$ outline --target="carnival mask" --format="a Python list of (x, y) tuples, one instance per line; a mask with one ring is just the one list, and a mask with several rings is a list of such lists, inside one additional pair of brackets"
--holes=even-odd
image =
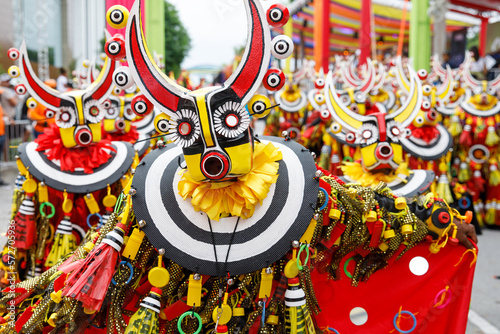
[(264, 12), (258, 10), (255, 0), (247, 0), (245, 4), (248, 18), (250, 34), (246, 50), (240, 65), (232, 76), (222, 86), (190, 91), (180, 86), (160, 71), (151, 56), (143, 37), (141, 18), (137, 5), (131, 13), (128, 20), (126, 36), (126, 56), (129, 61), (131, 76), (136, 79), (141, 92), (164, 113), (156, 117), (155, 121), (157, 129), (170, 134), (170, 139), (182, 148), (188, 170), (195, 181), (217, 181), (246, 174), (251, 170), (253, 162), (253, 136), (249, 127), (250, 119), (245, 106), (252, 97), (265, 76), (270, 58), (269, 50), (265, 46), (270, 44), (270, 36)]
[(26, 89), (35, 99), (47, 107), (55, 111), (55, 121), (60, 130), (61, 137), (63, 144), (66, 148), (70, 148), (78, 146), (86, 146), (101, 141), (101, 121), (104, 117), (104, 113), (102, 105), (112, 88), (112, 74), (115, 68), (115, 62), (108, 59), (106, 59), (103, 69), (94, 83), (84, 90), (75, 90), (65, 93), (61, 93), (48, 87), (38, 78), (33, 70), (29, 60), (25, 43), (24, 41), (20, 50), (19, 65), (21, 74), (26, 83)]
[(361, 147), (362, 163), (363, 167), (366, 171), (375, 172), (387, 169), (396, 169), (403, 160), (403, 149), (400, 142), (410, 134), (407, 128), (411, 123), (418, 113), (421, 107), (423, 97), (421, 84), (414, 70), (410, 69), (411, 82), (408, 97), (399, 109), (388, 114), (383, 104), (375, 104), (378, 111), (365, 116), (355, 113), (345, 105), (335, 91), (335, 85), (337, 77), (330, 72), (328, 76), (325, 92), (329, 109), (336, 123), (332, 124), (332, 131), (340, 141), (347, 143), (348, 145)]

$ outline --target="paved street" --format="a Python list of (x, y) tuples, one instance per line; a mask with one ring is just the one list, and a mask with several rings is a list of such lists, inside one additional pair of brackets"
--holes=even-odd
[[(482, 235), (479, 236), (479, 254), (474, 283), (471, 306), (471, 311), (469, 315), (469, 322), (466, 334), (500, 334), (500, 280), (495, 277), (500, 277), (500, 231), (484, 230)], [(11, 198), (13, 187), (0, 187), (0, 243), (3, 245), (6, 239), (5, 234), (10, 216)], [(13, 183), (17, 174), (14, 168), (3, 168), (2, 173), (2, 177), (6, 182)], [(454, 333), (445, 333), (448, 334), (456, 334)]]

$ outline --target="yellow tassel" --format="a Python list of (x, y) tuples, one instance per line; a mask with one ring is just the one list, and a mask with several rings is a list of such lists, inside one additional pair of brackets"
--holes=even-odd
[(298, 278), (291, 278), (288, 283), (288, 288), (285, 293), (285, 322), (286, 332), (290, 334), (316, 334), (312, 320), (306, 303), (306, 299), (304, 291), (300, 287)]
[(488, 131), (485, 141), (486, 145), (492, 147), (497, 145), (500, 141), (500, 137), (497, 135), (495, 127), (491, 126), (489, 126), (487, 131)]
[(54, 242), (45, 263), (45, 267), (51, 267), (57, 263), (61, 259), (68, 254), (73, 251), (77, 248), (76, 237), (72, 233), (72, 224), (66, 216), (58, 225)]
[(467, 163), (463, 162), (460, 165), (460, 167), (458, 175), (458, 179), (460, 183), (464, 183), (470, 180), (472, 173)]
[(474, 203), (473, 207), (474, 207), (475, 216), (478, 222), (479, 226), (484, 226), (483, 211), (483, 207), (484, 207), (482, 202), (476, 202), (478, 203)]
[(484, 219), (484, 222), (488, 225), (493, 225), (495, 224), (496, 214), (496, 201), (492, 201), (490, 202), (488, 201), (485, 206), (486, 211)]
[(496, 164), (491, 164), (490, 166), (489, 185), (492, 186), (496, 186), (500, 184), (500, 172)]
[(460, 122), (460, 118), (457, 116), (452, 116), (451, 118), (450, 125), (448, 129), (450, 133), (453, 137), (456, 137), (460, 135), (463, 129), (461, 124)]
[(159, 314), (161, 310), (160, 295), (161, 297), (161, 289), (157, 288), (152, 288), (150, 294), (141, 302), (140, 307), (136, 313), (131, 317), (128, 325), (125, 330), (124, 334), (155, 334), (159, 333)]
[(453, 203), (453, 197), (451, 191), (449, 182), (448, 177), (446, 174), (442, 174), (439, 178), (438, 183), (436, 190), (437, 195), (443, 199), (448, 203)]

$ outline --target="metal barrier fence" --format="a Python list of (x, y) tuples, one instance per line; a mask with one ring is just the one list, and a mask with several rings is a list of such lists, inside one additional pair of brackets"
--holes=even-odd
[(24, 142), (31, 140), (31, 127), (32, 121), (28, 120), (16, 120), (15, 122), (7, 125), (5, 125), (5, 142), (4, 149), (1, 160), (2, 164), (8, 164), (15, 163), (15, 157), (17, 153), (17, 149), (18, 145)]

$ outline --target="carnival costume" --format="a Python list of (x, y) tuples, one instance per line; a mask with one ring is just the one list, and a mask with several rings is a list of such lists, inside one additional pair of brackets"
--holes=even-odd
[(48, 87), (36, 77), (28, 58), (24, 42), (19, 51), (15, 50), (9, 54), (15, 53), (14, 61), (19, 59), (19, 67), (13, 66), (8, 70), (13, 77), (21, 75), (24, 82), (16, 87), (17, 91), (27, 92), (32, 96), (27, 102), (28, 106), (34, 108), (39, 103), (47, 107), (46, 118), (55, 118), (55, 123), (33, 142), (21, 144), (18, 149), (17, 162), (18, 169), (24, 180), (22, 188), (15, 191), (13, 202), (13, 218), (15, 222), (13, 228), (14, 246), (17, 250), (17, 268), (21, 278), (38, 275), (46, 268), (52, 266), (69, 253), (73, 252), (85, 236), (87, 230), (99, 228), (113, 211), (116, 202), (116, 198), (129, 178), (129, 170), (133, 162), (134, 153), (131, 145), (125, 143), (102, 140), (101, 121), (104, 115), (101, 105), (110, 93), (115, 62), (107, 60), (101, 73), (94, 83), (83, 90), (76, 90), (63, 94)]
[[(126, 46), (130, 75), (146, 97), (163, 113), (155, 118), (156, 128), (168, 127), (174, 144), (162, 145), (143, 159), (137, 168), (132, 183), (126, 187), (114, 213), (103, 228), (87, 238), (87, 242), (40, 277), (17, 284), (15, 296), (21, 318), (15, 325), (17, 331), (35, 333), (46, 329), (55, 332), (83, 333), (87, 327), (92, 332), (124, 333), (198, 333), (212, 329), (217, 333), (227, 333), (239, 330), (244, 333), (316, 333), (331, 320), (327, 314), (317, 317), (324, 298), (317, 298), (310, 273), (314, 265), (327, 278), (340, 279), (340, 264), (345, 255), (357, 250), (366, 256), (356, 259), (356, 270), (352, 276), (352, 285), (366, 280), (376, 271), (394, 261), (422, 241), (430, 230), (433, 241), (423, 247), (437, 253), (448, 241), (456, 243), (454, 222), (466, 219), (447, 207), (446, 203), (429, 195), (409, 204), (404, 198), (395, 196), (382, 184), (373, 189), (345, 183), (318, 170), (310, 152), (289, 138), (262, 137), (254, 138), (244, 106), (249, 103), (250, 113), (262, 115), (265, 105), (250, 99), (263, 80), (269, 83), (279, 70), (268, 70), (271, 42), (268, 24), (285, 24), (287, 8), (276, 4), (265, 14), (258, 0), (244, 0), (249, 26), (249, 37), (246, 50), (239, 67), (223, 86), (191, 91), (184, 89), (159, 71), (150, 56), (142, 35), (140, 1), (135, 2), (130, 14), (122, 7), (111, 7), (108, 15), (113, 19), (127, 21)], [(273, 54), (281, 58), (291, 46), (280, 35), (273, 40)], [(452, 295), (470, 293), (468, 282), (465, 291), (457, 291), (454, 283), (447, 287)], [(428, 313), (423, 311), (418, 316), (420, 322)], [(6, 296), (0, 302), (6, 304), (12, 299)], [(303, 258), (313, 250), (315, 256)], [(29, 307), (27, 297), (33, 298)]]

